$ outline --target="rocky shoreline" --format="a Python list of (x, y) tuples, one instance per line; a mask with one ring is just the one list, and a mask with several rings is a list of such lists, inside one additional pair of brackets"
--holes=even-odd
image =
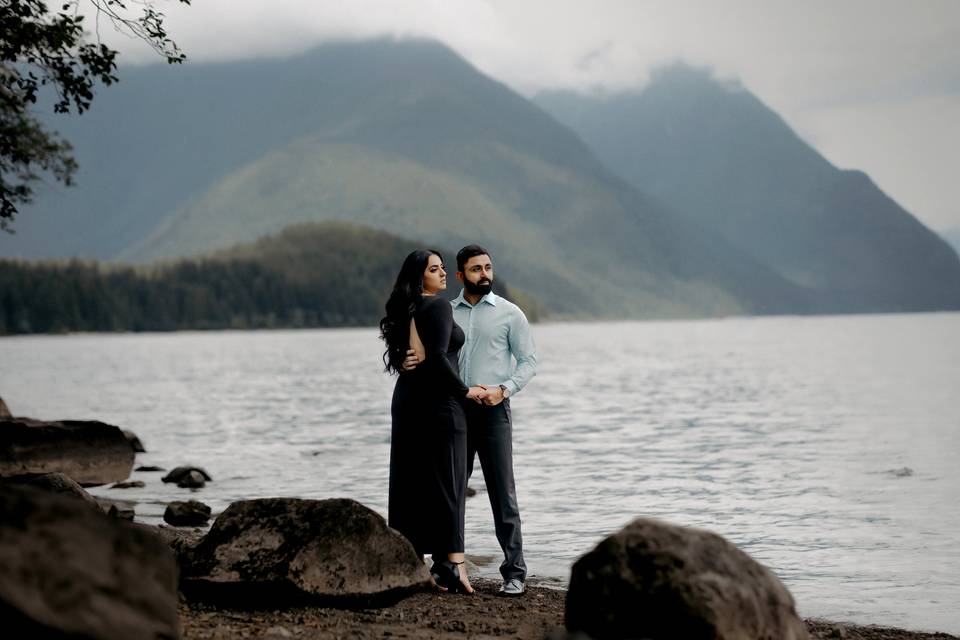
[[(558, 640), (585, 636), (568, 635), (564, 627), (565, 591), (531, 585), (523, 597), (510, 599), (497, 596), (498, 583), (488, 580), (478, 580), (473, 582), (477, 592), (474, 596), (453, 596), (428, 592), (414, 594), (389, 607), (348, 609), (309, 607), (259, 611), (213, 607), (203, 604), (182, 602), (178, 609), (183, 640), (232, 640), (236, 638), (257, 638), (272, 639), (295, 638), (306, 640), (337, 638), (364, 640), (378, 638), (404, 638), (412, 640), (425, 640), (431, 638), (516, 638), (522, 640)], [(805, 621), (812, 640), (956, 640), (956, 636), (940, 633), (923, 633), (887, 628), (810, 619)]]
[[(96, 500), (81, 487), (128, 482), (136, 452), (144, 449), (135, 435), (98, 422), (45, 422), (13, 417), (0, 401), (0, 470), (0, 609), (36, 637), (80, 636), (99, 639), (368, 638), (548, 638), (552, 640), (616, 637), (635, 637), (722, 640), (742, 639), (959, 640), (955, 636), (798, 618), (792, 596), (773, 573), (718, 534), (639, 518), (582, 555), (573, 567), (567, 591), (531, 583), (522, 598), (498, 597), (499, 582), (477, 578), (474, 596), (443, 594), (429, 588), (429, 574), (407, 541), (372, 510), (349, 499), (312, 500), (273, 498), (233, 502), (206, 532), (188, 527), (205, 524), (211, 509), (196, 501), (171, 502), (164, 519), (183, 526), (155, 526), (132, 522), (134, 511), (120, 501)], [(202, 469), (179, 466), (161, 479), (194, 490), (212, 480)]]

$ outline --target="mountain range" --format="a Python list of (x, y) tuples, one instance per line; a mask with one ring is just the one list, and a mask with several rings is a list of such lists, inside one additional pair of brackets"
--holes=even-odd
[[(80, 256), (111, 260), (144, 261), (201, 254), (261, 237), (302, 221), (346, 220), (446, 248), (475, 241), (490, 248), (500, 273), (520, 289), (534, 295), (556, 316), (663, 317), (786, 312), (921, 310), (960, 307), (960, 261), (945, 243), (876, 189), (863, 174), (836, 171), (755, 98), (685, 70), (659, 77), (644, 93), (648, 101), (624, 103), (620, 121), (597, 109), (596, 99), (566, 95), (540, 96), (538, 105), (479, 72), (451, 50), (434, 41), (377, 41), (330, 43), (308, 53), (284, 59), (124, 70), (122, 82), (97, 96), (94, 109), (81, 117), (50, 120), (75, 145), (81, 166), (76, 189), (49, 189), (17, 219), (17, 235), (0, 237), (0, 255), (28, 258)], [(708, 99), (727, 95), (735, 127), (715, 123)], [(612, 153), (606, 141), (615, 129), (638, 155)], [(640, 148), (643, 132), (674, 130), (683, 133)], [(650, 96), (673, 93), (693, 106), (681, 113), (666, 95), (658, 108)], [(776, 178), (792, 185), (781, 200), (770, 200)], [(722, 157), (727, 157), (727, 173), (714, 174)], [(690, 86), (704, 94), (690, 101)]]
[(960, 226), (956, 226), (945, 230), (941, 230), (940, 235), (945, 240), (960, 254)]
[(818, 309), (841, 311), (896, 311), (910, 309), (957, 308), (960, 298), (960, 261), (955, 250), (888, 196), (863, 171), (838, 169), (802, 139), (776, 113), (738, 83), (717, 81), (708, 70), (678, 64), (659, 69), (645, 90), (604, 95), (558, 92), (537, 95), (536, 102), (579, 134), (604, 163), (632, 185), (682, 212), (701, 228), (714, 232), (790, 281), (815, 293)]

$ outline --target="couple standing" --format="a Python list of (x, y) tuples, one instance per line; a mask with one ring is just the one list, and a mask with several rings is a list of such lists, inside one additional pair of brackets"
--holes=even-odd
[(457, 254), (457, 276), (464, 290), (451, 302), (436, 295), (446, 289), (446, 273), (440, 253), (430, 250), (413, 251), (404, 261), (380, 323), (381, 335), (387, 346), (384, 358), (387, 371), (399, 374), (393, 393), (388, 524), (408, 538), (419, 555), (433, 555), (432, 577), (438, 586), (451, 592), (473, 593), (464, 566), (464, 519), (467, 480), (472, 473), (475, 456), (479, 457), (493, 513), (497, 537), (505, 557), (500, 569), (504, 581), (499, 593), (512, 597), (523, 594), (526, 571), (522, 550), (521, 526), (512, 466), (512, 428), (509, 398), (523, 388), (536, 373), (536, 355), (527, 320), (520, 308), (492, 292), (493, 266), (488, 250), (469, 244)]

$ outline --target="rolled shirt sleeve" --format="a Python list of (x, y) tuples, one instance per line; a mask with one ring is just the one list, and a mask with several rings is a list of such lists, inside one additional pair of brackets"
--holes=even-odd
[(511, 396), (519, 393), (536, 374), (537, 368), (536, 348), (531, 333), (528, 320), (519, 308), (514, 307), (509, 329), (508, 342), (511, 353), (516, 360), (516, 364), (510, 377), (503, 383), (507, 388)]
[(537, 365), (535, 347), (528, 320), (519, 307), (491, 292), (474, 306), (465, 301), (462, 293), (452, 302), (454, 318), (465, 332), (466, 340), (459, 357), (460, 377), (467, 386), (504, 384), (511, 395), (520, 392), (536, 373)]

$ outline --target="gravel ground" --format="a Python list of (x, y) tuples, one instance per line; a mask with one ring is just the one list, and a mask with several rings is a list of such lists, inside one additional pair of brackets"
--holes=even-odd
[[(430, 593), (417, 593), (388, 608), (351, 610), (313, 607), (303, 607), (280, 611), (237, 611), (190, 603), (180, 604), (180, 616), (184, 640), (231, 640), (236, 638), (305, 639), (332, 638), (357, 639), (390, 638), (422, 639), (443, 637), (454, 638), (510, 638), (542, 640), (549, 637), (563, 638), (564, 591), (531, 586), (521, 598), (497, 597), (498, 583), (486, 580), (475, 580), (476, 594), (471, 596)], [(820, 620), (807, 620), (813, 640), (960, 640), (951, 635), (918, 633), (880, 627), (851, 625)]]

